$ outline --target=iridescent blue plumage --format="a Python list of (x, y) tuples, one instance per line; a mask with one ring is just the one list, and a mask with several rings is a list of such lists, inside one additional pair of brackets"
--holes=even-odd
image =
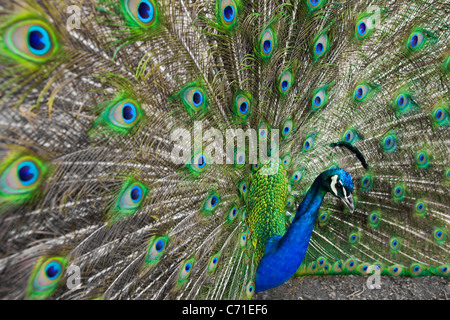
[[(277, 236), (270, 238), (267, 244), (265, 253), (258, 266), (256, 273), (256, 292), (267, 290), (281, 285), (293, 276), (300, 266), (306, 254), (313, 229), (318, 215), (319, 209), (326, 194), (329, 192), (338, 197), (341, 197), (345, 195), (344, 202), (350, 197), (353, 190), (353, 183), (350, 174), (341, 169), (330, 169), (319, 175), (314, 182), (298, 208), (291, 225), (283, 237)], [(339, 190), (338, 184), (341, 184), (343, 192)]]

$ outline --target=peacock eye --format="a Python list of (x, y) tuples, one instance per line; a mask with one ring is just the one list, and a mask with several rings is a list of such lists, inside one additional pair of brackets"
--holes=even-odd
[(355, 33), (357, 38), (360, 39), (364, 39), (369, 36), (373, 28), (372, 29), (373, 22), (372, 18), (368, 17), (359, 20), (358, 21), (355, 27)]
[(254, 286), (253, 282), (249, 282), (251, 283), (248, 283), (245, 289), (245, 292), (247, 299), (251, 299), (254, 295)]
[(357, 136), (356, 132), (352, 129), (348, 130), (344, 133), (343, 139), (345, 142), (352, 143), (356, 141), (357, 140)]
[(209, 260), (207, 272), (209, 273), (213, 273), (215, 270), (217, 268), (220, 256), (220, 253), (216, 253), (218, 254), (213, 255)]
[(389, 134), (383, 138), (382, 142), (382, 146), (385, 152), (391, 152), (395, 151), (396, 147), (396, 139), (395, 135), (391, 134)]
[(425, 38), (424, 34), (420, 31), (416, 31), (416, 32), (411, 33), (408, 39), (408, 47), (409, 49), (414, 51), (420, 49), (423, 45), (426, 38)]
[(245, 165), (246, 157), (244, 152), (240, 151), (237, 151), (235, 155), (235, 163), (237, 167), (243, 167), (241, 166)]
[(350, 244), (357, 244), (359, 241), (359, 237), (358, 233), (354, 232), (350, 234), (349, 239)]
[(195, 172), (199, 173), (205, 170), (205, 169), (207, 165), (207, 159), (205, 155), (201, 153), (193, 157), (192, 164), (190, 164), (190, 168)]
[(127, 99), (128, 100), (123, 100), (117, 103), (111, 107), (108, 113), (109, 123), (119, 128), (127, 130), (131, 129), (138, 121), (140, 119), (141, 113), (137, 103)]
[(215, 211), (217, 208), (220, 202), (220, 198), (218, 194), (216, 192), (212, 191), (210, 191), (210, 192), (202, 206), (203, 211), (209, 214)]
[(302, 176), (302, 172), (298, 170), (294, 172), (292, 176), (292, 181), (295, 183), (299, 182), (301, 180)]
[(156, 21), (156, 14), (157, 16), (156, 6), (154, 0), (124, 0), (124, 6), (128, 16), (136, 23), (140, 26), (145, 28), (153, 26)]
[(320, 89), (313, 95), (312, 102), (312, 108), (313, 110), (317, 110), (323, 107), (326, 103), (327, 99), (327, 95), (324, 89)]
[(251, 106), (249, 98), (246, 95), (242, 94), (238, 94), (236, 97), (235, 101), (237, 112), (238, 115), (243, 118), (247, 117), (250, 111), (250, 106)]
[(354, 94), (354, 99), (359, 102), (360, 102), (364, 101), (368, 94), (370, 90), (368, 86), (364, 84), (361, 84), (356, 87), (353, 96)]
[(373, 179), (371, 175), (366, 175), (368, 176), (364, 176), (361, 180), (361, 184), (362, 188), (364, 191), (368, 191), (372, 185), (373, 181)]
[(22, 157), (11, 163), (3, 172), (1, 176), (1, 182), (0, 187), (3, 192), (10, 195), (18, 195), (32, 192), (37, 188), (42, 180), (42, 171), (43, 165), (38, 159), (31, 157)]
[(246, 182), (245, 181), (241, 181), (238, 186), (240, 194), (245, 197), (245, 195), (246, 195), (248, 191), (248, 187)]
[(247, 234), (246, 232), (242, 232), (240, 235), (239, 242), (240, 246), (242, 249), (246, 247), (247, 239)]
[(283, 159), (282, 162), (285, 167), (290, 165), (291, 161), (291, 157), (290, 155), (286, 155)]
[(264, 58), (269, 58), (273, 52), (273, 50), (275, 46), (275, 35), (271, 28), (267, 28), (264, 32), (261, 37), (260, 43), (261, 49), (261, 53)]
[(308, 151), (312, 149), (314, 142), (314, 138), (313, 136), (309, 136), (305, 141), (303, 145), (303, 149), (304, 151)]
[(449, 123), (447, 111), (442, 107), (439, 107), (435, 109), (432, 114), (432, 118), (434, 121), (436, 123), (441, 126), (443, 125), (447, 125)]
[(418, 200), (415, 205), (415, 210), (418, 215), (422, 217), (426, 215), (427, 207), (426, 201)]
[(191, 260), (184, 261), (180, 269), (178, 280), (179, 283), (181, 283), (188, 279), (189, 276), (192, 270), (193, 265), (194, 261), (193, 259), (189, 259)]
[(261, 123), (259, 126), (258, 131), (259, 135), (259, 139), (262, 140), (266, 140), (267, 138), (267, 125), (265, 123)]
[(424, 151), (420, 152), (416, 155), (416, 162), (417, 166), (421, 169), (425, 169), (429, 167), (429, 159), (428, 154)]
[(315, 58), (319, 58), (323, 56), (328, 50), (329, 46), (328, 36), (326, 35), (321, 35), (317, 40), (314, 45), (314, 54)]
[(233, 207), (229, 210), (228, 217), (227, 221), (229, 222), (232, 222), (236, 217), (238, 214), (238, 209), (236, 207)]
[(433, 231), (433, 235), (436, 242), (441, 243), (443, 243), (445, 240), (445, 233), (443, 229), (439, 228), (438, 228)]
[(24, 20), (13, 25), (7, 29), (4, 35), (6, 46), (16, 55), (30, 61), (39, 63), (47, 61), (57, 50), (58, 47), (56, 37), (51, 28), (43, 22), (38, 20)]
[(227, 26), (231, 26), (234, 25), (237, 19), (237, 8), (236, 3), (232, 0), (221, 0), (220, 5), (220, 15), (222, 23)]
[(163, 255), (165, 251), (168, 242), (168, 238), (166, 237), (155, 237), (150, 243), (148, 249), (146, 258), (146, 262), (152, 264), (158, 262)]
[(289, 119), (285, 121), (283, 125), (282, 136), (285, 138), (287, 138), (290, 134), (293, 127), (293, 123), (292, 120)]
[(288, 196), (286, 203), (286, 207), (290, 209), (292, 209), (294, 205), (294, 201), (295, 201), (294, 197), (290, 196)]
[(370, 214), (369, 219), (369, 224), (373, 227), (377, 227), (379, 223), (380, 217), (379, 213), (375, 212), (374, 212)]
[(399, 250), (400, 246), (400, 240), (396, 238), (392, 238), (390, 241), (390, 248), (394, 251), (395, 251)]
[(315, 10), (322, 6), (324, 2), (324, 0), (306, 0), (308, 6), (310, 10)]
[(204, 91), (200, 88), (195, 87), (193, 88), (189, 88), (185, 89), (182, 95), (182, 100), (186, 107), (195, 112), (199, 111), (200, 110), (205, 109), (206, 104), (205, 103), (205, 96)]
[(292, 78), (292, 74), (288, 71), (286, 71), (280, 76), (279, 81), (279, 89), (280, 93), (284, 94), (287, 93), (291, 86)]
[(140, 205), (145, 195), (146, 191), (145, 187), (141, 184), (137, 182), (134, 183), (127, 187), (120, 197), (118, 205), (119, 205), (120, 209), (127, 210), (133, 210), (137, 209)]
[(28, 298), (35, 299), (44, 299), (50, 295), (57, 287), (59, 282), (63, 276), (66, 264), (65, 259), (58, 257), (53, 257), (46, 260), (43, 264), (38, 264), (31, 277), (28, 289)]

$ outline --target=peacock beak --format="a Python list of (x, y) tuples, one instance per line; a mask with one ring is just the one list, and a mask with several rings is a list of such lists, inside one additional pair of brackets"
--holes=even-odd
[(353, 213), (354, 211), (354, 206), (352, 194), (350, 193), (345, 197), (341, 198), (341, 199), (347, 207), (349, 209), (350, 213)]

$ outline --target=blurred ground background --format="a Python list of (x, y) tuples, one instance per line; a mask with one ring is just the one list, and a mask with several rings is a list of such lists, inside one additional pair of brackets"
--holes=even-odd
[(292, 278), (284, 284), (276, 288), (255, 294), (254, 300), (450, 300), (450, 278), (446, 277), (422, 277), (418, 278), (402, 277), (396, 278), (385, 276), (381, 276), (381, 289), (368, 289), (366, 283), (368, 277), (350, 275), (346, 276), (318, 276), (298, 277)]

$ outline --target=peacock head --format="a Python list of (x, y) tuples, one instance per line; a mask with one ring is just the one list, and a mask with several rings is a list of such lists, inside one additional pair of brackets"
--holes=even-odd
[(342, 169), (331, 169), (324, 172), (325, 183), (324, 181), (326, 190), (343, 201), (343, 203), (347, 206), (352, 214), (354, 210), (353, 195), (352, 197), (353, 187), (353, 183), (350, 174)]

